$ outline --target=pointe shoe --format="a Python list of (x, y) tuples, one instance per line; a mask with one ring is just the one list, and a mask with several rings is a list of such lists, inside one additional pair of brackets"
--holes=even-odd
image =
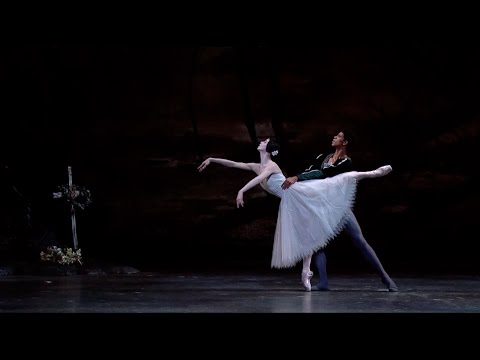
[(310, 279), (312, 278), (313, 274), (313, 272), (311, 271), (302, 271), (301, 279), (303, 287), (304, 287), (305, 291), (311, 292), (311, 286)]
[(390, 165), (386, 165), (378, 168), (376, 170), (364, 172), (352, 172), (357, 180), (360, 180), (366, 178), (375, 178), (384, 176), (391, 172), (393, 170), (391, 166)]
[(391, 172), (393, 170), (391, 166), (390, 165), (386, 165), (386, 166), (379, 167), (379, 168), (373, 171), (375, 172), (374, 173), (379, 175), (377, 176), (384, 176)]

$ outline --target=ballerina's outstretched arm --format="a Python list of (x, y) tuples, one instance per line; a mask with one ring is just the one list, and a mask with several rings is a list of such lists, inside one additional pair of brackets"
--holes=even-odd
[(202, 163), (197, 169), (201, 172), (211, 163), (217, 163), (224, 166), (229, 167), (252, 171), (258, 174), (256, 177), (251, 180), (243, 187), (239, 191), (236, 198), (236, 202), (237, 208), (244, 206), (243, 194), (250, 189), (259, 184), (274, 172), (279, 171), (278, 167), (274, 164), (270, 166), (267, 166), (264, 170), (260, 172), (260, 164), (254, 163), (247, 163), (235, 162), (230, 160), (218, 158), (209, 158), (202, 162)]
[(225, 159), (219, 158), (211, 158), (211, 157), (203, 161), (197, 169), (201, 172), (211, 163), (217, 163), (224, 166), (229, 167), (238, 168), (238, 169), (254, 171), (254, 167), (259, 165), (254, 163), (249, 163), (237, 162)]
[(259, 184), (264, 180), (268, 178), (271, 174), (275, 172), (276, 169), (273, 165), (272, 167), (268, 167), (264, 170), (257, 176), (253, 179), (249, 181), (246, 185), (239, 190), (236, 200), (237, 208), (245, 206), (244, 205), (243, 196), (244, 192), (248, 191), (250, 189)]

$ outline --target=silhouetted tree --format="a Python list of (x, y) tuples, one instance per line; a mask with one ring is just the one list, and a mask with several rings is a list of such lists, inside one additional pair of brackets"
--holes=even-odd
[(246, 71), (245, 60), (245, 49), (240, 47), (234, 47), (233, 49), (235, 58), (237, 63), (238, 72), (239, 72), (240, 87), (243, 105), (245, 113), (245, 122), (252, 144), (256, 147), (258, 142), (256, 132), (255, 122), (252, 111), (251, 106), (249, 93), (248, 88), (248, 83)]
[(197, 59), (199, 51), (199, 47), (195, 47), (192, 52), (191, 59), (191, 65), (189, 81), (188, 92), (188, 105), (189, 113), (192, 124), (193, 129), (194, 147), (194, 151), (197, 157), (197, 161), (203, 158), (203, 152), (199, 142), (198, 134), (198, 130), (196, 118), (193, 101), (193, 85), (196, 73), (197, 65)]
[(271, 93), (271, 123), (273, 131), (277, 141), (284, 152), (288, 152), (287, 145), (287, 140), (285, 134), (283, 130), (281, 118), (281, 107), (280, 109), (281, 100), (279, 95), (279, 91), (278, 68), (277, 63), (275, 59), (275, 48), (269, 48), (267, 58), (269, 62), (268, 67), (270, 71)]

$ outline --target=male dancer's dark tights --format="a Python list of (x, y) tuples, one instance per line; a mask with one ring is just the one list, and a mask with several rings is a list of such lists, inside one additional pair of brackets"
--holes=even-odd
[[(386, 272), (372, 247), (368, 244), (363, 235), (360, 227), (353, 212), (350, 209), (347, 214), (348, 219), (344, 229), (351, 238), (355, 246), (360, 250), (367, 261), (372, 265), (375, 270), (381, 277), (382, 283), (386, 286), (389, 291), (398, 291), (396, 284), (393, 281)], [(313, 255), (320, 279), (319, 283), (317, 285), (318, 290), (329, 290), (327, 273), (326, 268), (327, 260), (324, 251), (322, 250)]]

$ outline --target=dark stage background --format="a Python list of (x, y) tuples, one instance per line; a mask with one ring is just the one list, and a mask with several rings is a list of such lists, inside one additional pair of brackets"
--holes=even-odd
[[(257, 161), (256, 137), (275, 136), (282, 145), (281, 166), (289, 176), (306, 167), (318, 153), (330, 151), (331, 138), (344, 126), (356, 133), (349, 149), (356, 170), (369, 170), (388, 163), (395, 169), (388, 177), (360, 182), (355, 211), (365, 236), (390, 273), (478, 273), (480, 267), (477, 259), (480, 248), (476, 233), (478, 217), (478, 164), (475, 146), (479, 138), (480, 52), (478, 48), (402, 47), (376, 48), (352, 47), (309, 48), (247, 47), (150, 47), (107, 45), (51, 45), (43, 44), (1, 48), (1, 80), (2, 94), (0, 142), (2, 209), (0, 248), (2, 259), (33, 259), (41, 247), (51, 243), (71, 245), (70, 222), (66, 203), (51, 198), (56, 186), (67, 183), (67, 166), (72, 166), (74, 182), (91, 190), (94, 202), (89, 209), (77, 211), (78, 240), (85, 258), (131, 265), (145, 271), (269, 271), (278, 201), (258, 188), (247, 193), (245, 209), (235, 209), (235, 194), (254, 174), (213, 165), (200, 175), (195, 169), (208, 155), (246, 162)], [(347, 237), (341, 234), (327, 250), (330, 272), (371, 271)], [(30, 208), (30, 227), (25, 216), (27, 204)]]

